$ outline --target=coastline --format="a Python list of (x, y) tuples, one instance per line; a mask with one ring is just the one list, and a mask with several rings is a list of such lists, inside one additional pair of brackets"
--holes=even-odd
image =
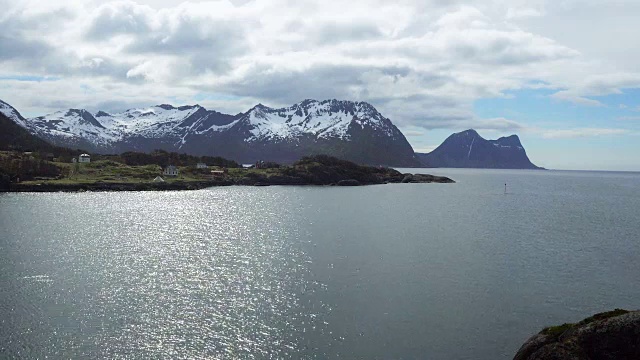
[(329, 183), (301, 177), (291, 176), (245, 177), (237, 179), (229, 179), (194, 181), (146, 182), (94, 182), (60, 183), (45, 181), (38, 183), (11, 183), (8, 189), (0, 190), (0, 192), (81, 192), (85, 191), (98, 192), (125, 191), (163, 191), (198, 190), (211, 187), (226, 186), (363, 186), (396, 183), (456, 183), (451, 179), (447, 177), (422, 174), (400, 174), (395, 176), (385, 176), (365, 182), (350, 178), (341, 178)]

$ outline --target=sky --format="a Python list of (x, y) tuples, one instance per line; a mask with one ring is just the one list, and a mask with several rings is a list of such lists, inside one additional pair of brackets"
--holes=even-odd
[(70, 108), (115, 111), (164, 103), (176, 105), (199, 104), (209, 109), (235, 114), (260, 103), (273, 107), (288, 106), (306, 99), (337, 99), (369, 102), (401, 129), (416, 151), (429, 152), (452, 133), (472, 128), (488, 139), (517, 133), (535, 165), (556, 169), (640, 171), (640, 37), (640, 0), (464, 0), (401, 0), (301, 1), (297, 0), (151, 1), (0, 0), (0, 99), (16, 107), (27, 118)]

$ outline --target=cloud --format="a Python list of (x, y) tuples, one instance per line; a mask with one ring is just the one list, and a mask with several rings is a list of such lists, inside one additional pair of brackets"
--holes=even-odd
[(568, 91), (560, 91), (550, 95), (550, 97), (557, 100), (567, 101), (575, 104), (589, 106), (595, 106), (597, 107), (602, 106), (606, 106), (602, 102), (592, 99), (587, 98)]
[(587, 97), (592, 97), (605, 96), (615, 94), (622, 94), (625, 89), (640, 88), (640, 74), (632, 73), (612, 73), (604, 75), (600, 74), (587, 76), (579, 81), (570, 89), (560, 91), (552, 95), (552, 98), (572, 102), (576, 104), (590, 106), (605, 106), (599, 101)]
[(408, 130), (410, 131), (404, 131), (403, 134), (408, 137), (417, 137), (424, 136), (424, 132), (412, 130)]
[[(174, 73), (175, 67), (157, 68), (162, 65), (173, 65), (180, 63), (182, 77), (189, 70), (192, 76), (205, 71), (215, 71), (228, 70), (233, 56), (242, 54), (246, 48), (245, 39), (245, 31), (255, 19), (247, 18), (228, 2), (209, 2), (204, 5), (185, 3), (175, 8), (155, 11), (150, 7), (129, 1), (123, 1), (104, 4), (93, 12), (85, 35), (89, 40), (108, 41), (118, 37), (123, 46), (119, 45), (122, 55), (134, 58), (142, 56), (145, 60), (136, 65), (136, 69), (131, 69), (133, 74), (138, 74), (140, 67), (152, 65), (156, 70)], [(146, 77), (157, 82), (159, 76)], [(176, 76), (166, 76), (170, 80), (174, 80)], [(164, 58), (157, 62), (156, 58)], [(165, 59), (171, 56), (175, 59)]]
[(438, 122), (434, 121), (429, 123), (431, 126), (427, 129), (433, 129), (444, 128), (457, 130), (457, 131), (469, 129), (484, 130), (490, 130), (502, 132), (509, 132), (513, 133), (527, 130), (527, 126), (516, 121), (503, 118), (481, 119), (466, 119), (451, 119)]
[(150, 31), (152, 26), (154, 12), (152, 8), (129, 1), (118, 1), (104, 4), (97, 8), (90, 17), (90, 22), (86, 31), (85, 36), (88, 40), (108, 40), (117, 35), (128, 34), (135, 34), (144, 33)]
[(427, 146), (415, 147), (414, 146), (414, 151), (418, 153), (429, 153), (436, 149), (439, 146), (435, 145), (425, 145)]
[[(523, 25), (550, 18), (584, 5), (567, 1), (561, 6), (549, 0), (523, 1), (432, 1), (402, 0), (390, 3), (382, 0), (324, 1), (314, 0), (299, 2), (290, 0), (216, 1), (186, 2), (166, 0), (107, 1), (12, 1), (0, 0), (4, 11), (0, 19), (0, 97), (35, 110), (55, 110), (53, 104), (93, 108), (103, 103), (110, 107), (131, 104), (183, 101), (191, 104), (198, 93), (226, 94), (232, 99), (207, 99), (207, 106), (234, 113), (245, 110), (248, 104), (260, 102), (273, 106), (289, 105), (306, 98), (335, 98), (368, 101), (401, 127), (428, 129), (459, 129), (472, 128), (502, 131), (526, 131), (527, 124), (503, 118), (479, 119), (474, 110), (475, 100), (490, 97), (502, 97), (514, 90), (537, 88), (557, 89), (552, 99), (572, 102), (581, 106), (603, 106), (595, 97), (619, 93), (627, 88), (640, 87), (640, 76), (634, 67), (616, 69), (586, 56), (585, 51), (563, 43), (565, 32), (534, 31)], [(8, 79), (12, 76), (52, 77), (60, 80), (41, 84), (19, 84)], [(91, 94), (79, 88), (79, 84), (91, 84)]]
[(40, 57), (45, 55), (52, 49), (45, 43), (40, 41), (23, 39), (5, 34), (0, 34), (0, 61), (33, 57)]
[(505, 17), (510, 20), (525, 18), (534, 17), (539, 17), (544, 15), (542, 11), (534, 8), (509, 8)]
[(344, 22), (327, 22), (314, 27), (309, 24), (303, 24), (296, 21), (290, 24), (293, 26), (289, 29), (293, 31), (305, 31), (307, 36), (304, 38), (322, 45), (327, 45), (348, 42), (355, 42), (382, 38), (383, 34), (376, 24), (364, 22), (360, 23)]
[(631, 133), (631, 131), (626, 129), (604, 128), (573, 128), (575, 129), (551, 130), (542, 130), (541, 134), (543, 138), (553, 139), (580, 138), (589, 137), (608, 136), (623, 135)]

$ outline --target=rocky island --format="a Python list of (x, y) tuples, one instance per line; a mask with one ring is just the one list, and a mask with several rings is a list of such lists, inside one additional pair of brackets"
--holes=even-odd
[(617, 309), (612, 311), (594, 315), (575, 324), (566, 324), (546, 328), (529, 339), (520, 349), (515, 356), (513, 360), (635, 360), (640, 359), (640, 311), (630, 311)]

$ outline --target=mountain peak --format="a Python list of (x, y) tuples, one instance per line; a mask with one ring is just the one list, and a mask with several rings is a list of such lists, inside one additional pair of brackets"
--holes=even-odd
[(83, 109), (78, 109), (72, 108), (68, 110), (65, 116), (70, 116), (75, 114), (78, 115), (82, 115), (82, 114), (87, 111)]
[(249, 113), (256, 112), (260, 113), (267, 112), (273, 109), (261, 103), (258, 103), (258, 104), (251, 108), (248, 112)]
[(194, 104), (196, 105), (186, 105), (177, 107), (178, 110), (182, 111), (196, 109), (204, 108), (198, 104)]
[(508, 136), (506, 137), (502, 137), (494, 141), (496, 143), (503, 146), (511, 146), (522, 147), (522, 145), (518, 135), (513, 134), (513, 135)]
[(435, 167), (474, 168), (494, 168), (517, 169), (538, 169), (538, 167), (531, 163), (517, 135), (513, 135), (506, 137), (502, 137), (497, 140), (487, 140), (483, 138), (473, 129), (469, 129), (461, 132), (452, 134), (437, 148), (429, 154), (419, 154), (420, 159), (428, 166)]
[(475, 129), (467, 129), (469, 130), (465, 130), (458, 133), (453, 134), (453, 135), (460, 136), (477, 137), (481, 137)]
[(6, 116), (14, 121), (19, 123), (25, 121), (24, 117), (12, 106), (5, 102), (1, 100), (0, 101), (0, 113), (4, 114)]
[(84, 109), (69, 109), (64, 116), (67, 117), (77, 116), (80, 118), (79, 123), (84, 124), (89, 124), (104, 129), (104, 126), (100, 122), (99, 123), (91, 113)]

